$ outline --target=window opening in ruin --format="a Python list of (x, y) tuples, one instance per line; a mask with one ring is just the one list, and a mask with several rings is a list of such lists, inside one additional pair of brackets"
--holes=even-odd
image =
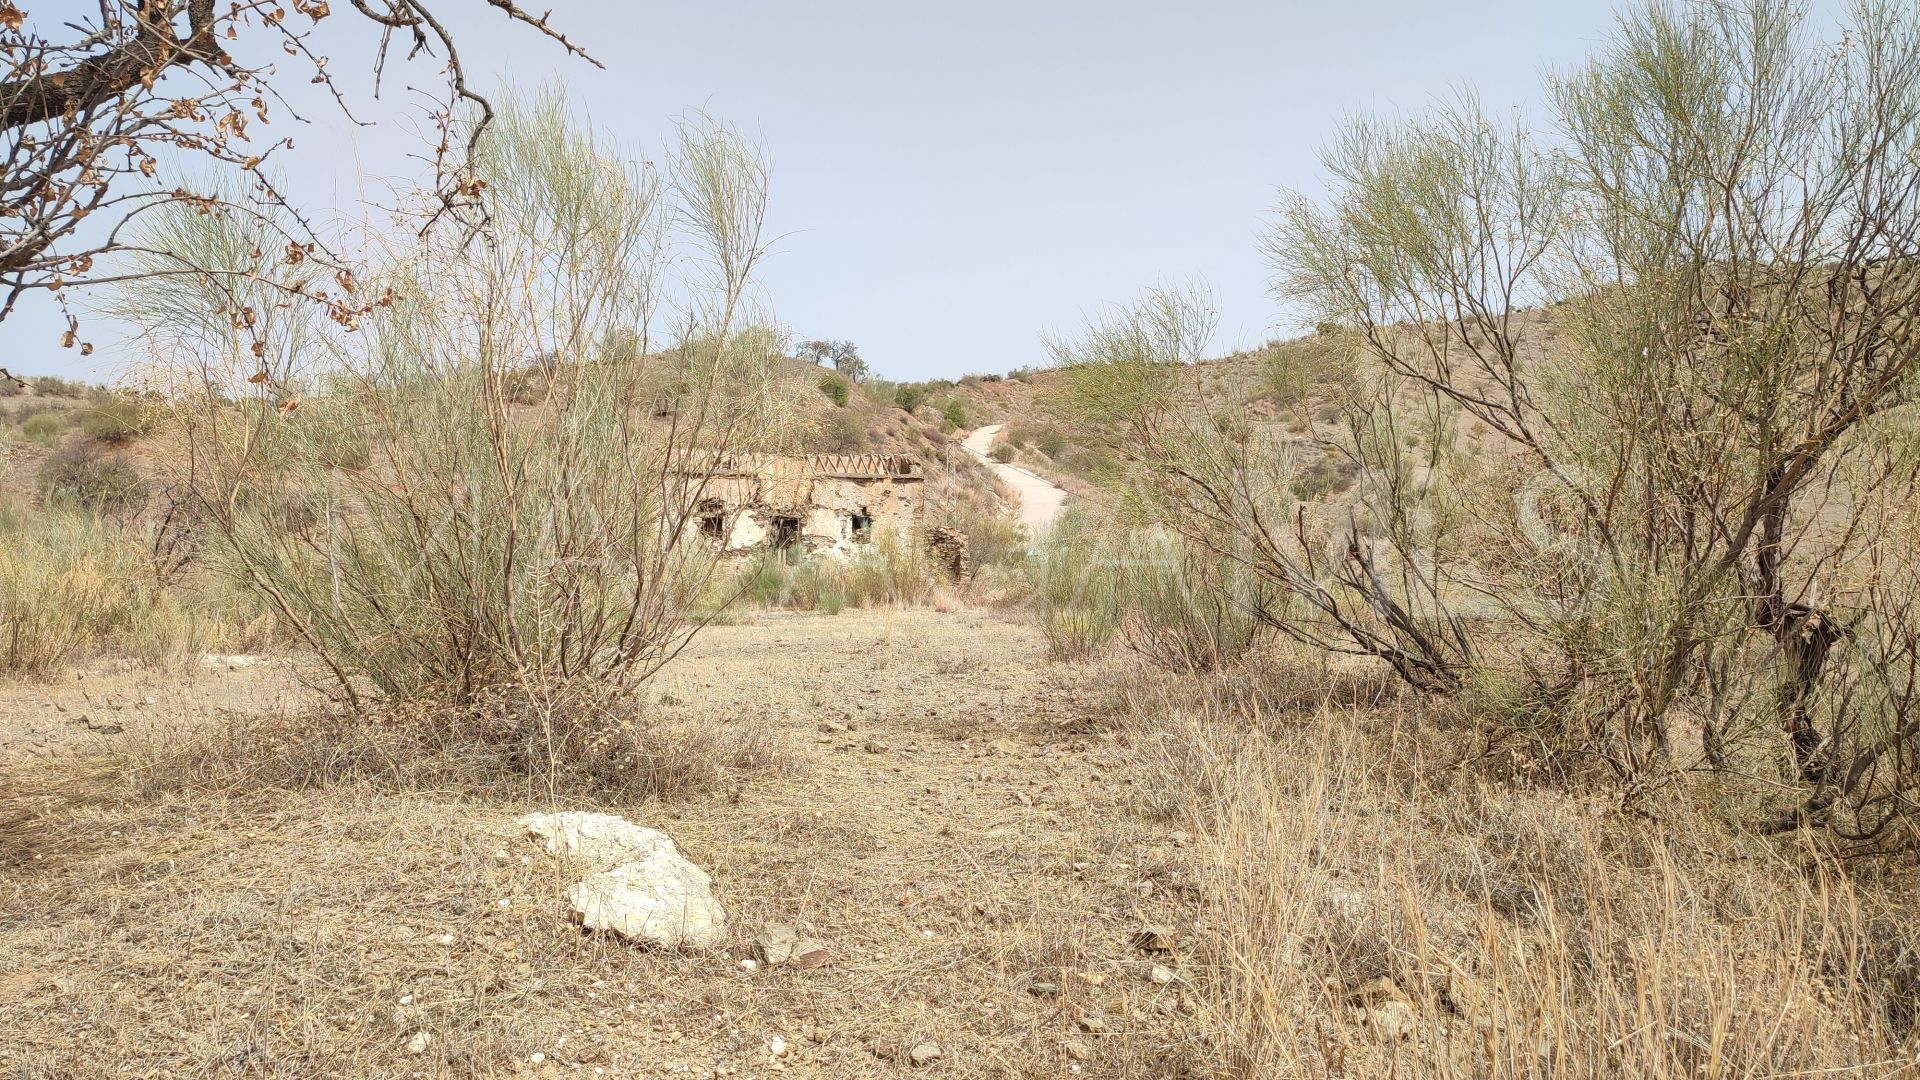
[(725, 518), (723, 513), (713, 512), (702, 515), (699, 519), (699, 528), (702, 535), (710, 540), (725, 540)]
[(800, 536), (800, 519), (795, 516), (775, 516), (772, 520), (772, 545), (775, 550), (783, 551), (799, 542)]
[(852, 538), (859, 542), (871, 542), (873, 522), (870, 512), (864, 507), (851, 514), (851, 526)]

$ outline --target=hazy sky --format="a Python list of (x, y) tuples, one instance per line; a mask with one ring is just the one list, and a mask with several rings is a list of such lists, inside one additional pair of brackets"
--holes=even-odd
[[(595, 123), (629, 141), (637, 155), (665, 145), (674, 118), (696, 108), (733, 123), (762, 144), (772, 160), (771, 255), (762, 275), (766, 301), (798, 337), (851, 338), (881, 375), (919, 379), (1043, 363), (1046, 336), (1071, 333), (1091, 316), (1157, 282), (1208, 281), (1222, 304), (1218, 352), (1297, 330), (1275, 299), (1257, 243), (1282, 189), (1322, 190), (1317, 153), (1350, 114), (1416, 112), (1468, 84), (1491, 106), (1526, 105), (1537, 119), (1542, 74), (1583, 58), (1613, 27), (1613, 5), (1595, 0), (1493, 0), (1451, 5), (1418, 0), (1305, 3), (990, 0), (940, 5), (862, 0), (552, 0), (552, 20), (607, 64), (601, 72), (501, 19), (477, 0), (442, 0), (475, 84), (564, 82)], [(351, 128), (330, 108), (311, 107), (312, 125), (274, 124), (297, 139), (294, 186), (311, 205), (346, 206), (363, 190), (417, 174), (418, 124), (392, 71), (375, 128)], [(102, 349), (88, 360), (57, 348), (57, 322), (43, 302), (0, 325), (0, 360), (26, 372), (106, 376), (122, 357), (110, 326), (89, 327)], [(365, 65), (335, 42), (332, 69), (366, 103)], [(328, 29), (338, 35), (360, 21), (341, 3)], [(405, 77), (429, 86), (433, 72), (417, 64)]]

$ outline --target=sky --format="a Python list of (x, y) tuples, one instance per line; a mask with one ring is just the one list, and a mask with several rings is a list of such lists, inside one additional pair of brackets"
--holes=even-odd
[[(533, 6), (606, 65), (597, 70), (473, 0), (439, 0), (476, 87), (565, 85), (574, 103), (639, 157), (668, 145), (675, 120), (697, 110), (737, 126), (771, 159), (770, 253), (760, 275), (764, 301), (797, 338), (851, 339), (879, 375), (917, 380), (1045, 364), (1047, 345), (1152, 285), (1206, 283), (1221, 308), (1215, 353), (1298, 333), (1297, 321), (1274, 296), (1259, 241), (1285, 191), (1324, 192), (1320, 152), (1351, 116), (1412, 116), (1471, 87), (1491, 109), (1518, 108), (1542, 122), (1542, 79), (1598, 48), (1615, 24), (1612, 4), (1591, 0), (1353, 0), (1347, 3), (1096, 0), (985, 0), (937, 5), (897, 0), (537, 0)], [(406, 187), (422, 174), (420, 103), (403, 85), (434, 86), (431, 66), (389, 70), (383, 98), (372, 100), (360, 20), (344, 3), (323, 28), (333, 71), (370, 126), (357, 126), (292, 84), (305, 125), (282, 119), (272, 131), (297, 141), (285, 164), (294, 194), (321, 215), (354, 215), (360, 197)], [(123, 328), (91, 318), (92, 358), (58, 348), (58, 314), (40, 296), (0, 326), (0, 364), (22, 372), (109, 379), (130, 357)]]

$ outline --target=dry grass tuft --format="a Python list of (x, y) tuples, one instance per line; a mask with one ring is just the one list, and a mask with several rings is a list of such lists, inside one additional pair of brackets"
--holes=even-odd
[(1914, 1068), (1920, 929), (1899, 916), (1901, 885), (1858, 881), (1811, 847), (1781, 848), (1728, 826), (1691, 798), (1673, 798), (1662, 821), (1626, 816), (1606, 797), (1495, 781), (1456, 726), (1430, 708), (1395, 704), (1369, 711), (1334, 705), (1256, 728), (1247, 722), (1245, 690), (1196, 695), (1185, 682), (1150, 708), (1151, 690), (1136, 689), (1136, 731), (1163, 781), (1142, 792), (1159, 809), (1182, 807), (1202, 839), (1206, 1028), (1222, 1076), (1387, 1075), (1462, 1077), (1893, 1075)]

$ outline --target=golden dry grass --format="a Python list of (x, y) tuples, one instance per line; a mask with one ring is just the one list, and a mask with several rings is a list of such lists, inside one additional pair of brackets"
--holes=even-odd
[[(1039, 633), (982, 612), (878, 609), (832, 617), (768, 614), (708, 632), (659, 681), (645, 721), (680, 753), (616, 795), (576, 777), (525, 774), (498, 754), (402, 731), (251, 716), (180, 724), (128, 748), (9, 763), (0, 829), (0, 1074), (13, 1076), (613, 1076), (1300, 1077), (1897, 1076), (1910, 1073), (1920, 974), (1908, 868), (1839, 867), (1815, 850), (1742, 836), (1693, 791), (1657, 820), (1624, 815), (1605, 790), (1582, 791), (1486, 744), (1467, 718), (1393, 700), (1390, 683), (1283, 654), (1204, 681), (1138, 675), (1123, 658), (1045, 667)], [(580, 932), (560, 897), (574, 874), (516, 831), (518, 815), (551, 806), (608, 809), (666, 830), (713, 876), (734, 928), (727, 949), (702, 955), (663, 954)], [(830, 943), (832, 963), (814, 971), (742, 968), (757, 930), (777, 920)], [(1174, 931), (1172, 953), (1143, 953), (1132, 938), (1150, 924)], [(943, 1057), (915, 1070), (905, 1053), (929, 1039)]]
[(1301, 699), (1306, 708), (1276, 710), (1270, 681), (1254, 703), (1231, 677), (1209, 696), (1188, 682), (1137, 688), (1132, 708), (1165, 805), (1184, 808), (1202, 839), (1204, 1017), (1221, 1076), (1600, 1077), (1892, 1076), (1917, 1074), (1915, 1017), (1920, 1004), (1920, 926), (1909, 917), (1910, 867), (1863, 881), (1810, 846), (1782, 845), (1744, 834), (1714, 813), (1706, 792), (1674, 790), (1656, 818), (1622, 814), (1610, 791), (1526, 782), (1535, 773), (1503, 752), (1487, 755), (1482, 731), (1441, 710), (1396, 703), (1367, 709)]

